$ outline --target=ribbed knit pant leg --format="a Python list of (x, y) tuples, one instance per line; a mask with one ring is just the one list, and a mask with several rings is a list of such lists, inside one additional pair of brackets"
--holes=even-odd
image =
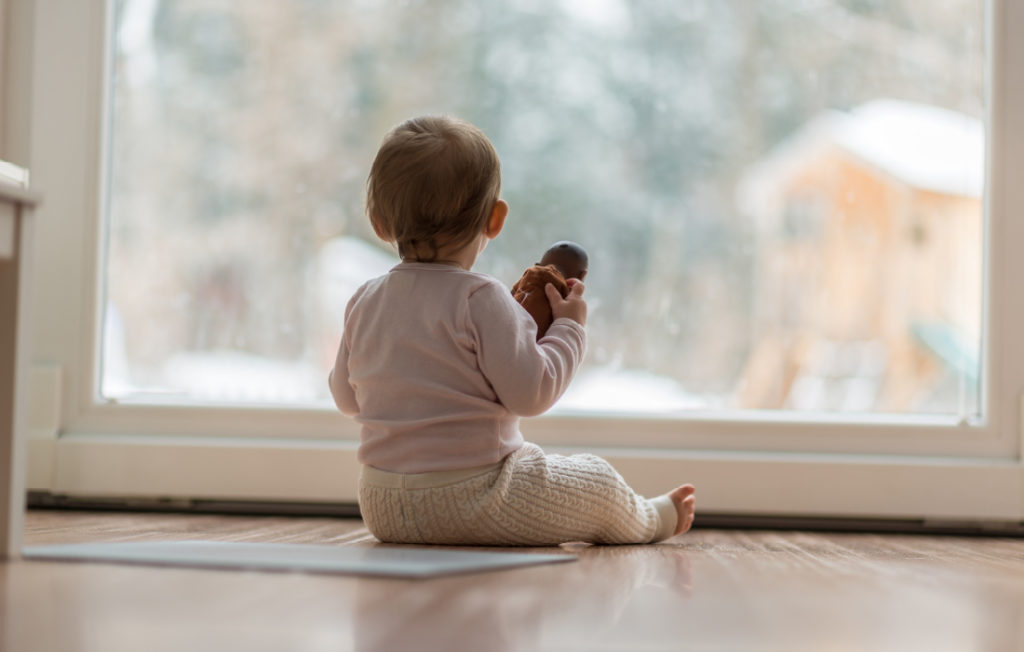
[(594, 455), (546, 455), (538, 446), (528, 443), (497, 465), (474, 470), (405, 475), (365, 468), (360, 484), (360, 504), (364, 520), (372, 533), (383, 541), (431, 544), (551, 546), (571, 541), (614, 544), (647, 543), (671, 537), (677, 525), (677, 511), (667, 495), (648, 500), (633, 491), (608, 462)]

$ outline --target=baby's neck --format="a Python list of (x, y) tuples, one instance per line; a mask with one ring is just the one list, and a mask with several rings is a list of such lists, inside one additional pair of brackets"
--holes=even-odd
[(476, 259), (483, 250), (486, 244), (486, 239), (483, 235), (461, 247), (456, 248), (446, 247), (440, 247), (436, 255), (432, 260), (426, 261), (420, 261), (413, 259), (409, 259), (409, 262), (428, 262), (434, 264), (441, 264), (453, 266), (469, 271), (475, 263)]

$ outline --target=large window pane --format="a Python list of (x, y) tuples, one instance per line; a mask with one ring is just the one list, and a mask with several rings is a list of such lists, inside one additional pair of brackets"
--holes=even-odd
[(974, 415), (978, 409), (984, 171), (983, 0), (648, 1), (474, 2), (234, 2), (227, 0), (124, 0), (116, 4), (102, 394), (116, 400), (328, 404), (326, 385), (347, 297), (363, 280), (387, 270), (398, 259), (374, 237), (361, 210), (365, 176), (380, 138), (394, 123), (423, 112), (453, 112), (489, 133), (503, 159), (504, 195), (513, 208), (505, 231), (484, 253), (477, 267), (510, 283), (553, 241), (572, 238), (589, 249), (590, 355), (559, 409), (669, 413), (698, 409), (750, 409)]

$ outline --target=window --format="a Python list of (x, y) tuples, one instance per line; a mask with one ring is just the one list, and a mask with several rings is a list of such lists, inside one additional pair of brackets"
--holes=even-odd
[(356, 428), (325, 402), (325, 376), (341, 326), (336, 313), (352, 284), (389, 266), (393, 258), (369, 233), (360, 207), (366, 167), (384, 130), (412, 113), (450, 110), (483, 126), (500, 151), (513, 220), (479, 263), (508, 284), (554, 239), (575, 238), (591, 250), (591, 357), (558, 411), (523, 423), (525, 435), (547, 447), (604, 452), (641, 491), (658, 491), (683, 477), (702, 486), (704, 510), (947, 518), (1021, 518), (1020, 395), (1024, 382), (1024, 310), (1012, 284), (1024, 271), (1010, 243), (1024, 241), (1024, 226), (1010, 218), (1024, 200), (1009, 171), (1024, 167), (1024, 44), (1008, 37), (1024, 24), (1024, 9), (1012, 2), (808, 2), (643, 4), (606, 1), (493, 5), (354, 3), (92, 2), (32, 7), (32, 111), (17, 113), (16, 133), (32, 134), (26, 161), (46, 198), (39, 214), (37, 393), (50, 406), (51, 437), (35, 442), (41, 485), (71, 493), (345, 501), (354, 495)]
[(101, 394), (117, 400), (326, 404), (325, 371), (332, 363), (345, 300), (362, 281), (386, 271), (397, 259), (369, 230), (362, 209), (365, 174), (384, 130), (423, 111), (456, 113), (486, 128), (504, 159), (504, 195), (513, 206), (510, 226), (477, 265), (511, 284), (556, 239), (578, 240), (592, 251), (590, 358), (560, 408), (682, 414), (692, 409), (928, 413), (977, 418), (981, 300), (984, 26), (983, 0), (883, 3), (851, 1), (733, 3), (507, 2), (498, 10), (474, 3), (283, 3), (271, 8), (243, 3), (124, 1), (115, 4), (103, 372)]

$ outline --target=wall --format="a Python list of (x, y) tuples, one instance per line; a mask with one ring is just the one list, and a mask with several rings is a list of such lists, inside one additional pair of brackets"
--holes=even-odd
[(7, 0), (0, 0), (0, 160), (5, 159), (5, 136), (4, 121), (7, 114), (6, 99), (6, 81), (7, 75), (6, 64), (9, 59), (7, 51), (10, 46), (10, 36), (8, 32), (8, 4)]
[(35, 3), (31, 0), (0, 0), (0, 158), (30, 169), (28, 128), (31, 111), (31, 65), (33, 57), (32, 37), (35, 12)]

